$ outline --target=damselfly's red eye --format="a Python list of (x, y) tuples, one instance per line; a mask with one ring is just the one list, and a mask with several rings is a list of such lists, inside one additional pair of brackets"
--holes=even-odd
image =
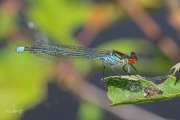
[(130, 64), (135, 64), (136, 63), (136, 59), (134, 58), (129, 58), (128, 61)]

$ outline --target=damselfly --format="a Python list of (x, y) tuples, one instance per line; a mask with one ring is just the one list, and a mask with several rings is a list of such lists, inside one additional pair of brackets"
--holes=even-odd
[[(136, 68), (132, 65), (134, 64), (137, 62), (138, 58), (136, 53), (135, 52), (131, 52), (131, 54), (129, 55), (123, 53), (115, 50), (104, 50), (96, 48), (87, 48), (69, 45), (65, 45), (57, 44), (53, 42), (47, 41), (36, 41), (30, 46), (32, 47), (19, 47), (15, 50), (18, 52), (29, 52), (34, 54), (40, 57), (47, 59), (69, 59), (73, 60), (82, 59), (92, 59), (99, 60), (103, 62), (105, 66), (108, 65), (113, 69), (116, 67), (122, 66), (124, 71), (128, 72), (130, 75), (130, 67), (132, 66), (132, 68), (136, 70)], [(127, 65), (128, 69), (128, 71), (125, 70), (125, 66)]]

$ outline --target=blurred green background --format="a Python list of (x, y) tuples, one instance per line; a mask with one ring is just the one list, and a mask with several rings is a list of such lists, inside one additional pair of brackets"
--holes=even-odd
[[(139, 62), (135, 65), (138, 70), (138, 74), (148, 76), (152, 76), (168, 74), (169, 68), (179, 60), (179, 44), (180, 18), (178, 15), (180, 11), (178, 8), (177, 0), (158, 0), (128, 0), (65, 0), (38, 0), (34, 1), (30, 0), (0, 0), (0, 120), (21, 120), (35, 119), (39, 120), (39, 118), (46, 119), (53, 118), (51, 112), (58, 110), (53, 119), (57, 119), (100, 120), (111, 118), (116, 119), (123, 119), (111, 114), (105, 114), (105, 110), (99, 105), (87, 100), (84, 100), (75, 93), (77, 83), (81, 83), (91, 84), (96, 87), (103, 89), (103, 85), (99, 86), (102, 75), (101, 71), (102, 63), (98, 61), (81, 61), (70, 63), (63, 63), (60, 61), (51, 61), (42, 59), (28, 53), (16, 53), (15, 49), (20, 46), (30, 46), (32, 42), (38, 40), (33, 36), (44, 34), (48, 36), (53, 41), (63, 44), (68, 44), (89, 47), (96, 47), (109, 50), (115, 49), (128, 54), (132, 51), (136, 51), (139, 55)], [(57, 108), (53, 108), (53, 102), (49, 101), (49, 97), (53, 92), (48, 93), (49, 89), (56, 89), (57, 98), (52, 98), (56, 103)], [(28, 21), (33, 22), (38, 29), (38, 32), (30, 29), (27, 26)], [(117, 75), (108, 67), (105, 75)], [(43, 111), (41, 104), (48, 106), (49, 111)], [(41, 114), (33, 114), (33, 111), (42, 111)], [(65, 109), (72, 109), (71, 112), (64, 113)], [(120, 69), (116, 70), (121, 74), (126, 74)], [(165, 113), (164, 117), (169, 117), (173, 118), (173, 116), (169, 116)], [(73, 69), (74, 71), (69, 71), (64, 69)], [(71, 99), (67, 103), (65, 98)], [(70, 108), (73, 102), (75, 107)], [(17, 113), (20, 109), (23, 113)], [(177, 119), (178, 114), (173, 119)], [(129, 4), (132, 10), (128, 8)], [(64, 118), (60, 116), (69, 116)], [(76, 95), (77, 98), (71, 97)], [(53, 87), (48, 87), (52, 84)], [(43, 118), (44, 114), (47, 117)], [(74, 113), (72, 116), (70, 113)]]

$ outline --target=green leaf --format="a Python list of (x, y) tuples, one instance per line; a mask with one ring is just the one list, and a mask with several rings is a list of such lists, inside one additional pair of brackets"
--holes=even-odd
[[(112, 102), (111, 106), (125, 105), (130, 104), (135, 104), (160, 101), (171, 99), (180, 96), (180, 80), (173, 76), (168, 75), (166, 80), (160, 84), (156, 84), (151, 81), (148, 80), (143, 78), (140, 76), (114, 76), (108, 77), (104, 79), (107, 85), (108, 91), (108, 96), (109, 98)], [(160, 76), (154, 79), (158, 81), (162, 77), (163, 80), (163, 76)]]

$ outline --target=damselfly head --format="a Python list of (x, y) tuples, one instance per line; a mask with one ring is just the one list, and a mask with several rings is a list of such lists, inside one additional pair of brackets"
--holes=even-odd
[(138, 60), (138, 56), (135, 52), (131, 52), (131, 54), (129, 58), (128, 57), (128, 62), (131, 64), (135, 64)]

